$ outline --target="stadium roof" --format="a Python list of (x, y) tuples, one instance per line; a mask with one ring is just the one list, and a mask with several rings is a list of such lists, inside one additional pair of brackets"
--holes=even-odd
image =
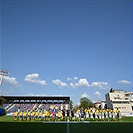
[(21, 103), (19, 102), (23, 103), (21, 102), (26, 103), (33, 103), (31, 102), (37, 103), (41, 103), (39, 102), (46, 103), (60, 103), (69, 102), (70, 101), (70, 97), (66, 96), (0, 96), (6, 100), (8, 101), (6, 102), (10, 102)]

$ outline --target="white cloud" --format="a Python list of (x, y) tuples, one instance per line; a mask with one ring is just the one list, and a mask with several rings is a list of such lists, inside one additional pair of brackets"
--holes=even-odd
[(70, 86), (74, 88), (84, 86), (85, 87), (89, 87), (89, 83), (84, 77), (83, 79), (79, 79), (78, 83), (70, 83)]
[(85, 79), (80, 79), (79, 82), (79, 86), (85, 86), (89, 87), (89, 84), (87, 80)]
[(68, 85), (64, 82), (60, 81), (62, 80), (57, 79), (56, 80), (52, 80), (53, 83), (59, 86), (63, 87), (67, 87)]
[(91, 97), (87, 94), (86, 93), (86, 92), (80, 96), (83, 98), (84, 97), (89, 99)]
[(26, 75), (24, 81), (27, 81), (33, 83), (42, 85), (46, 85), (46, 81), (44, 80), (42, 80), (39, 78), (39, 74), (35, 73), (31, 74)]
[(74, 77), (74, 80), (78, 80), (78, 77)]
[(28, 96), (46, 96), (46, 94), (37, 94), (29, 93)]
[[(29, 93), (28, 96), (48, 96), (46, 95), (47, 94), (42, 93), (38, 94)], [(49, 96), (52, 96), (50, 97), (55, 96), (60, 96), (58, 97), (62, 96), (66, 96), (67, 95), (63, 95), (59, 94), (59, 95), (47, 95)]]
[(118, 83), (123, 84), (131, 84), (133, 82), (125, 80), (121, 80), (119, 81), (118, 82)]
[(74, 80), (78, 80), (78, 77), (74, 77), (73, 79), (69, 77), (67, 77), (67, 81), (70, 81), (74, 79)]
[(78, 107), (80, 104), (80, 102), (78, 102), (73, 106)]
[(110, 88), (108, 83), (106, 82), (101, 82), (97, 81), (99, 82), (91, 82), (93, 83), (89, 86), (94, 87), (96, 87), (101, 89), (105, 89)]
[[(11, 86), (19, 86), (21, 85), (17, 82), (16, 78), (7, 76), (4, 76), (3, 81), (5, 83)], [(0, 76), (0, 80), (2, 78), (1, 74)]]
[(102, 98), (102, 94), (98, 91), (97, 91), (93, 94), (95, 95), (95, 99), (99, 100), (100, 99)]
[[(86, 80), (88, 79), (82, 78), (80, 79), (79, 80), (79, 81), (75, 83), (71, 82), (69, 85), (73, 88), (84, 86), (85, 87), (95, 87), (101, 89), (109, 89), (110, 87), (109, 83), (105, 82), (99, 82), (101, 81), (96, 82), (92, 82), (90, 85), (89, 82)], [(79, 78), (75, 77), (74, 77), (75, 80)]]
[(98, 96), (101, 96), (101, 93), (98, 91), (97, 90), (94, 94)]
[(79, 84), (77, 83), (70, 83), (70, 86), (73, 88), (75, 88), (79, 86)]
[(67, 77), (67, 81), (73, 80), (69, 77)]
[(92, 100), (92, 103), (96, 103), (96, 100)]

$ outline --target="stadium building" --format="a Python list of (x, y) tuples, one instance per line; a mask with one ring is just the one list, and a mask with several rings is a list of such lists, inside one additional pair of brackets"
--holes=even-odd
[(106, 105), (106, 100), (99, 100), (95, 103), (94, 104), (96, 109), (106, 109), (107, 108)]
[(124, 90), (114, 90), (112, 87), (110, 91), (110, 92), (105, 95), (106, 99), (107, 108), (116, 110), (118, 107), (121, 112), (122, 113), (133, 113), (133, 92), (124, 92)]
[(23, 110), (27, 110), (29, 109), (31, 110), (36, 108), (49, 109), (51, 105), (55, 105), (62, 110), (64, 107), (67, 110), (71, 109), (70, 108), (70, 97), (64, 96), (65, 97), (53, 96), (2, 96), (2, 98), (5, 98), (3, 107), (6, 109), (9, 114), (11, 114), (15, 112), (16, 112), (20, 107), (23, 112)]

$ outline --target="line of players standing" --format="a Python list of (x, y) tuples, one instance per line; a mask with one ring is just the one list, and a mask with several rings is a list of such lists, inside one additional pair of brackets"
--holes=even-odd
[(80, 108), (75, 111), (73, 109), (71, 110), (64, 110), (66, 109), (60, 110), (55, 107), (52, 109), (47, 110), (39, 109), (32, 110), (24, 111), (25, 112), (18, 110), (20, 111), (15, 112), (14, 116), (14, 120), (37, 120), (54, 121), (72, 121), (100, 121), (104, 120), (108, 121), (112, 120), (115, 121), (117, 119), (121, 120), (122, 118), (120, 110), (119, 111), (118, 107), (116, 111), (108, 109), (104, 110), (90, 109), (88, 108), (84, 110), (83, 108)]
[(122, 118), (122, 116), (120, 110), (119, 111), (118, 107), (116, 111), (109, 109), (100, 109), (102, 110), (94, 109), (90, 109), (88, 108), (84, 110), (83, 108), (79, 109), (78, 109), (76, 113), (76, 117), (78, 121), (79, 119), (79, 121), (82, 120), (97, 121), (106, 121), (104, 120), (109, 121), (116, 121), (116, 119), (117, 119), (121, 120)]

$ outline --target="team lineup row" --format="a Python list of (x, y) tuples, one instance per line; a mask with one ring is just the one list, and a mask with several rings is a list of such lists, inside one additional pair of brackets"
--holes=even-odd
[(19, 110), (14, 113), (14, 119), (15, 121), (20, 120), (18, 121), (26, 120), (30, 120), (43, 121), (41, 120), (48, 121), (80, 121), (84, 120), (87, 121), (110, 121), (121, 120), (122, 118), (121, 112), (120, 112), (118, 108), (116, 111), (108, 109), (104, 110), (97, 110), (85, 109), (85, 110), (82, 108), (75, 111), (71, 110), (67, 110), (63, 109), (64, 110), (58, 110), (55, 108), (51, 109), (53, 110), (49, 110), (37, 109), (33, 110), (21, 111)]

